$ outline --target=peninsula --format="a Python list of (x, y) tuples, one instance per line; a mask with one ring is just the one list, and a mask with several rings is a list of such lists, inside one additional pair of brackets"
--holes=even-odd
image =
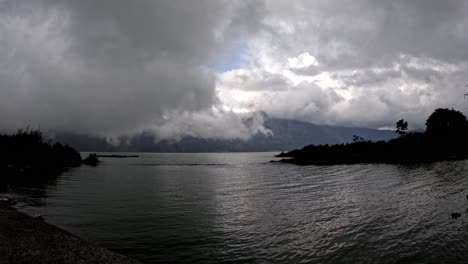
[(357, 136), (355, 141), (348, 144), (326, 145), (310, 145), (285, 153), (283, 152), (276, 156), (286, 158), (279, 161), (301, 165), (325, 165), (346, 164), (369, 163), (394, 163), (401, 164), (434, 162), (446, 160), (465, 159), (468, 155), (468, 122), (465, 116), (461, 112), (451, 109), (436, 109), (427, 119), (425, 132), (407, 132), (407, 124), (402, 119), (397, 124), (397, 131), (400, 135), (399, 137), (388, 141), (380, 141), (376, 142), (368, 141)]

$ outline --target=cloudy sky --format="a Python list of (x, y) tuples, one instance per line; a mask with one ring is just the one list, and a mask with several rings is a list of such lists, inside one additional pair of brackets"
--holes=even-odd
[(426, 118), (437, 107), (449, 107), (468, 112), (468, 102), (462, 97), (468, 90), (468, 2), (461, 0), (394, 0), (390, 1), (356, 0), (297, 0), (293, 1), (193, 0), (0, 0), (0, 129), (12, 129), (28, 126), (54, 131), (70, 131), (108, 136), (150, 131), (162, 138), (179, 137), (187, 134), (204, 137), (225, 138), (245, 138), (254, 133), (265, 132), (259, 115), (246, 127), (242, 121), (243, 117), (263, 111), (270, 116), (326, 124), (380, 128), (393, 126), (397, 119), (406, 118), (414, 129), (423, 127)]

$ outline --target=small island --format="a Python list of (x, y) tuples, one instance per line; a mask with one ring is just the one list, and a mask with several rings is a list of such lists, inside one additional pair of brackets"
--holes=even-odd
[(285, 158), (279, 161), (301, 165), (330, 165), (347, 164), (370, 163), (388, 163), (399, 164), (426, 163), (449, 160), (465, 159), (468, 155), (468, 122), (465, 116), (460, 112), (453, 109), (444, 109), (438, 108), (427, 119), (425, 132), (408, 132), (408, 124), (403, 120), (397, 121), (396, 131), (400, 136), (394, 139), (387, 141), (378, 141), (376, 142), (368, 141), (356, 135), (352, 143), (332, 145), (310, 145), (288, 152), (283, 152), (275, 157)]
[(111, 154), (99, 154), (98, 157), (105, 158), (137, 158), (140, 156), (138, 155), (127, 155), (113, 154), (109, 155)]

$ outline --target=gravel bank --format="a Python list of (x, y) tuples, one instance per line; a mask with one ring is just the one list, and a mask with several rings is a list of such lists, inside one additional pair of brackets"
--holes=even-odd
[(95, 263), (104, 264), (108, 263), (117, 264), (124, 264), (130, 263), (135, 264), (139, 262), (96, 246), (52, 225), (46, 223), (40, 219), (34, 218), (23, 213), (19, 212), (4, 202), (0, 202), (0, 264), (26, 263), (30, 264), (47, 263), (76, 263), (91, 264)]

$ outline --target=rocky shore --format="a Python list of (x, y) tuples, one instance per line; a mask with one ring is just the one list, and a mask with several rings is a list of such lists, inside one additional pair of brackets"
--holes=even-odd
[(52, 225), (46, 223), (40, 218), (35, 218), (20, 212), (13, 208), (6, 202), (0, 202), (0, 264), (7, 264), (26, 263), (30, 264), (49, 263), (76, 263), (91, 264), (95, 263), (104, 264), (135, 264), (139, 262), (96, 246)]

